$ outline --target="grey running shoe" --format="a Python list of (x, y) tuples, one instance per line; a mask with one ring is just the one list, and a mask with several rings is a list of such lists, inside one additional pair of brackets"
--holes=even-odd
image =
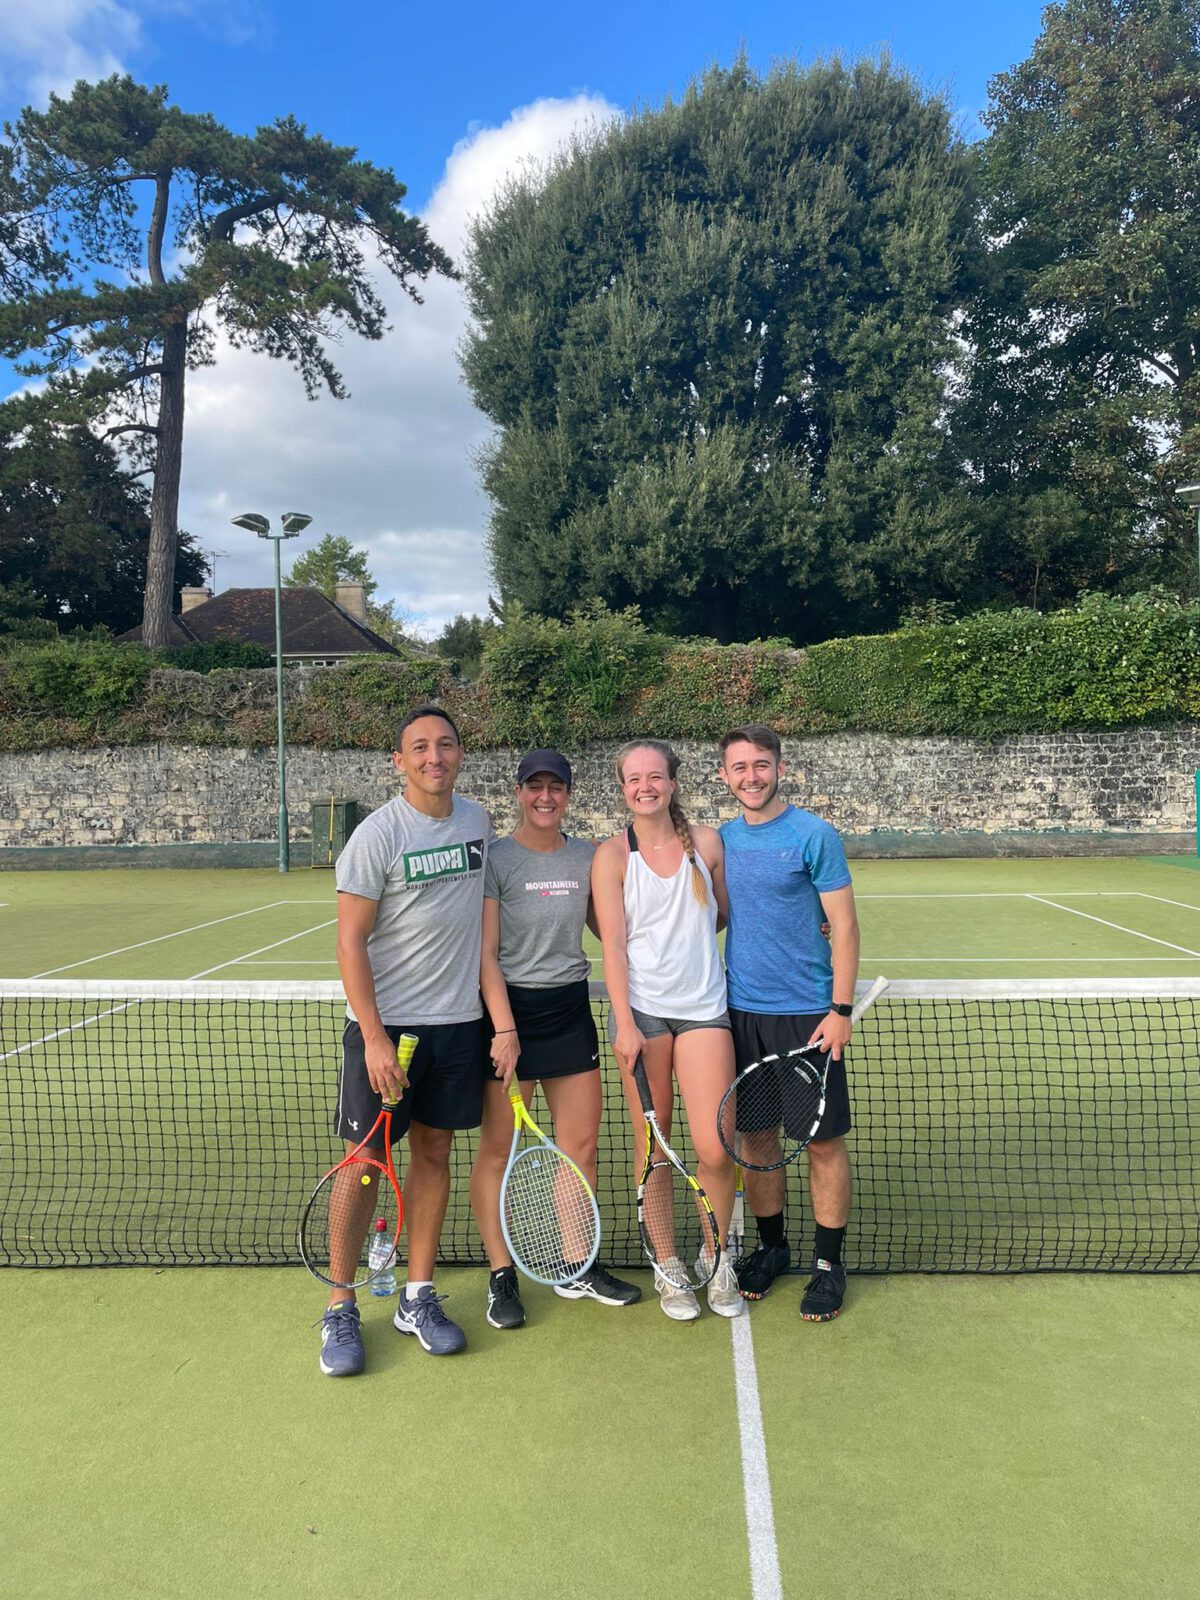
[(555, 1294), (570, 1299), (591, 1298), (605, 1305), (620, 1306), (632, 1304), (641, 1299), (641, 1290), (638, 1286), (615, 1277), (598, 1263), (574, 1279), (564, 1284), (555, 1285)]
[(740, 1294), (734, 1264), (728, 1257), (722, 1257), (713, 1276), (706, 1287), (707, 1298), (710, 1309), (717, 1314), (729, 1318), (734, 1318), (746, 1313), (746, 1303)]
[(841, 1312), (846, 1286), (846, 1267), (840, 1263), (835, 1264), (817, 1257), (813, 1264), (813, 1274), (805, 1288), (801, 1302), (800, 1313), (804, 1320), (821, 1322), (835, 1319)]
[(694, 1320), (700, 1316), (700, 1305), (692, 1289), (670, 1281), (676, 1277), (682, 1278), (684, 1274), (682, 1264), (677, 1258), (664, 1263), (672, 1277), (665, 1276), (655, 1267), (655, 1286), (659, 1295), (661, 1309), (671, 1320), (684, 1321)]
[(446, 1355), (459, 1352), (466, 1347), (466, 1337), (462, 1329), (445, 1315), (440, 1306), (447, 1297), (436, 1295), (431, 1285), (424, 1285), (414, 1299), (409, 1299), (406, 1290), (402, 1290), (394, 1320), (394, 1327), (403, 1334), (415, 1335), (426, 1352), (435, 1355)]
[(488, 1288), (487, 1322), (493, 1327), (499, 1329), (509, 1329), (521, 1327), (525, 1321), (525, 1313), (520, 1298), (515, 1267), (507, 1266), (491, 1273)]
[(321, 1320), (321, 1353), (319, 1362), (321, 1373), (330, 1376), (350, 1376), (362, 1373), (365, 1366), (365, 1352), (361, 1334), (359, 1307), (353, 1301), (343, 1301), (327, 1308)]

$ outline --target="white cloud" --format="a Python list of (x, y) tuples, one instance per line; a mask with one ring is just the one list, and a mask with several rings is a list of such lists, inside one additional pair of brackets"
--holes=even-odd
[[(218, 587), (256, 586), (270, 580), (267, 548), (228, 525), (230, 516), (252, 508), (272, 516), (296, 508), (315, 517), (309, 533), (283, 547), (286, 563), (326, 532), (340, 533), (367, 550), (382, 598), (395, 597), (403, 610), (424, 617), (426, 633), (435, 633), (457, 612), (484, 612), (489, 584), (484, 540), (488, 513), (470, 458), (489, 430), (463, 386), (455, 353), (467, 319), (461, 288), (441, 280), (427, 284), (423, 306), (401, 297), (393, 305), (393, 330), (378, 344), (350, 339), (333, 353), (352, 393), (349, 400), (308, 402), (295, 372), (280, 363), (220, 344), (216, 367), (193, 374), (189, 384), (180, 522), (207, 548), (227, 552), (218, 565)], [(507, 175), (529, 161), (544, 161), (578, 129), (612, 118), (616, 108), (593, 96), (543, 101), (519, 109), (501, 127), (475, 130), (455, 147), (423, 215), (433, 237), (458, 258), (470, 216), (482, 209)]]
[(141, 22), (133, 9), (114, 0), (0, 0), (0, 96), (6, 104), (45, 103), (51, 91), (67, 94), (79, 78), (94, 81), (123, 70), (125, 59), (142, 42)]

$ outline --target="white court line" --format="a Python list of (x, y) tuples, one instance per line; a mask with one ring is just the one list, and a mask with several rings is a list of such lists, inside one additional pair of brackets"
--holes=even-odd
[(1057, 905), (1055, 901), (1031, 893), (1026, 897), (1033, 901), (1047, 906), (1097, 923), (1124, 934), (1179, 951), (1186, 955), (1200, 959), (1200, 952), (1123, 926), (1072, 907)]
[[(998, 891), (994, 892), (925, 892), (867, 893), (855, 894), (856, 901), (866, 900), (911, 899), (970, 899), (1011, 898), (1022, 899), (1030, 897), (1026, 891)], [(1138, 891), (1062, 891), (1057, 898), (1140, 897), (1142, 892)]]
[(1113, 964), (1158, 963), (1177, 964), (1188, 958), (1183, 957), (1115, 956), (1085, 958), (1073, 957), (1036, 958), (1013, 955), (1002, 957), (972, 958), (956, 955), (922, 958), (897, 955), (887, 957), (861, 956), (861, 961), (869, 966), (877, 965), (888, 968), (911, 964), (1008, 964), (1017, 965), (1040, 964)]
[[(235, 964), (278, 966), (282, 965), (291, 966), (301, 965), (312, 966), (338, 966), (335, 958), (327, 958), (323, 960), (297, 960), (293, 958), (288, 958), (284, 961), (253, 960), (249, 958), (239, 958)], [(1157, 959), (1167, 960), (1171, 958), (1138, 958), (1142, 959)]]
[[(0, 1056), (0, 1064), (66, 1035), (91, 1025), (104, 1018), (122, 1013), (140, 1002), (136, 994), (129, 1001), (42, 1036)], [(326, 927), (333, 926), (337, 922), (335, 918), (284, 939), (250, 952), (248, 956), (256, 956)], [(240, 957), (192, 975), (183, 983), (197, 981), (229, 966), (236, 965)], [(135, 987), (137, 980), (130, 980)]]
[(732, 1342), (750, 1568), (752, 1600), (782, 1600), (782, 1589), (769, 1472), (749, 1313), (744, 1313), (732, 1320)]
[(1153, 895), (1145, 892), (1138, 892), (1139, 897), (1194, 911), (1200, 911), (1200, 905), (1180, 901), (1157, 895)]
[(255, 914), (293, 904), (327, 904), (327, 902), (304, 902), (280, 900), (198, 924), (123, 947), (107, 951), (92, 957), (70, 963), (31, 975), (35, 978), (48, 977), (89, 964), (104, 960), (116, 955), (141, 948)]
[(310, 928), (249, 952), (243, 957), (237, 957), (194, 974), (187, 981), (198, 981), (214, 973), (239, 964), (295, 941), (317, 931), (336, 925), (337, 918), (331, 918)]

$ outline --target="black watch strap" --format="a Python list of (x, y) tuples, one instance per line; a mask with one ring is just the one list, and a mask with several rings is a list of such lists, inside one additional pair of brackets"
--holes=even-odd
[(831, 1011), (839, 1016), (848, 1018), (852, 1016), (853, 1012), (853, 1007), (849, 1004), (844, 1004), (833, 1002), (830, 1007)]

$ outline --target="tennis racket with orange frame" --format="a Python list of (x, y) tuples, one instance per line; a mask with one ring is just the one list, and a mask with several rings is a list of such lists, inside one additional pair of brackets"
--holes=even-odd
[[(305, 1266), (320, 1281), (337, 1289), (360, 1289), (390, 1267), (398, 1245), (403, 1222), (403, 1196), (392, 1158), (391, 1119), (400, 1101), (384, 1099), (379, 1114), (364, 1139), (329, 1170), (312, 1191), (299, 1227), (299, 1250)], [(368, 1260), (368, 1234), (373, 1220), (383, 1219), (393, 1247), (383, 1265), (372, 1270)], [(405, 1033), (397, 1041), (397, 1065), (405, 1076), (418, 1044), (417, 1036)], [(382, 1142), (383, 1160), (372, 1154)]]

